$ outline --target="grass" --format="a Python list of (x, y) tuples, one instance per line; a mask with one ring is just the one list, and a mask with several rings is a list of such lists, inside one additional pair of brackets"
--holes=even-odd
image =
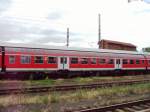
[(120, 81), (127, 80), (140, 79), (138, 80), (143, 79), (149, 79), (150, 77), (150, 76), (124, 76), (108, 77), (98, 77), (94, 76), (96, 77), (83, 77), (85, 78), (81, 77), (77, 77), (72, 79), (58, 79), (56, 80), (52, 79), (38, 80), (33, 80), (25, 81), (26, 84), (30, 86), (31, 85), (60, 85), (75, 84), (85, 84), (99, 82), (103, 82), (108, 81), (106, 82), (111, 81)]
[[(32, 106), (32, 104), (34, 108), (31, 109), (30, 107), (26, 106), (26, 110), (16, 111), (19, 112), (53, 112), (63, 110), (71, 107), (68, 107), (68, 105), (72, 105), (71, 109), (72, 108), (80, 108), (84, 107), (86, 108), (92, 106), (101, 106), (108, 105), (116, 103), (119, 103), (127, 101), (135, 100), (145, 98), (147, 98), (146, 95), (149, 95), (148, 97), (150, 97), (150, 82), (146, 84), (141, 84), (126, 86), (119, 86), (110, 88), (106, 88), (87, 90), (80, 90), (69, 92), (57, 92), (41, 94), (32, 94), (20, 95), (16, 95), (0, 96), (0, 108), (7, 108), (6, 109), (10, 106), (21, 105), (28, 105)], [(94, 102), (90, 102), (94, 100)], [(17, 109), (18, 106), (15, 108)], [(43, 105), (42, 107), (40, 106)]]
[(149, 79), (150, 77), (150, 75), (147, 76), (145, 75), (141, 76), (123, 76), (107, 77), (95, 77), (97, 76), (93, 77), (78, 77), (71, 79), (59, 79), (55, 80), (53, 79), (37, 80), (20, 81), (9, 81), (5, 80), (5, 81), (0, 80), (0, 86), (7, 86), (15, 83), (17, 87), (18, 86), (44, 86), (42, 85), (46, 86), (61, 85), (79, 84), (83, 84), (96, 83), (101, 82), (116, 81), (130, 80), (135, 79)]
[(57, 81), (55, 80), (50, 79), (46, 79), (44, 80), (36, 80), (24, 81), (28, 84), (26, 85), (52, 85)]
[(115, 96), (120, 97), (122, 97), (130, 95), (145, 94), (149, 94), (150, 92), (150, 83), (146, 84), (141, 84), (129, 86), (124, 86), (108, 88), (95, 89), (91, 90), (77, 90), (76, 92), (72, 92), (58, 93), (58, 92), (41, 95), (16, 95), (4, 96), (0, 96), (0, 106), (6, 106), (20, 104), (45, 104), (62, 103), (65, 101), (65, 103), (70, 103), (79, 102), (83, 100), (91, 100), (93, 99), (100, 100), (107, 97), (112, 98)]

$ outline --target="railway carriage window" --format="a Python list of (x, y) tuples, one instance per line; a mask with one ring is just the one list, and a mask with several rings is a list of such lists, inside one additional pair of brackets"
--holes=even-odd
[(88, 58), (81, 58), (81, 64), (88, 64)]
[(140, 64), (140, 61), (138, 60), (136, 60), (136, 64)]
[(91, 64), (96, 64), (97, 62), (96, 58), (92, 58), (91, 60)]
[(10, 64), (14, 64), (15, 62), (15, 56), (9, 56), (9, 62)]
[(48, 57), (48, 60), (47, 60), (49, 64), (55, 64), (56, 62), (56, 57)]
[(146, 61), (142, 60), (142, 64), (146, 63), (144, 62)]
[(117, 59), (116, 62), (116, 64), (120, 64), (120, 59)]
[(113, 59), (109, 59), (108, 62), (108, 64), (114, 64), (114, 60)]
[(134, 64), (134, 60), (130, 60), (130, 64)]
[(39, 62), (39, 64), (45, 62), (43, 60), (43, 56), (35, 56), (35, 58), (34, 62), (38, 64)]
[(67, 58), (65, 57), (61, 57), (61, 58), (60, 62), (61, 60), (61, 64), (67, 64)]
[(107, 62), (106, 61), (105, 59), (99, 59), (99, 64), (103, 64)]
[(71, 58), (71, 64), (78, 64), (78, 58)]
[(128, 60), (127, 59), (123, 59), (123, 64), (128, 64)]
[(24, 64), (29, 64), (31, 61), (31, 57), (29, 56), (21, 56), (21, 63)]

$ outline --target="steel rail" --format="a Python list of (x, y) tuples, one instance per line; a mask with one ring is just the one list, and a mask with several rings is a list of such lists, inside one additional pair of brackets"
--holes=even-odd
[(133, 81), (129, 80), (131, 81), (121, 81), (117, 82), (119, 81), (108, 82), (102, 83), (86, 84), (69, 85), (57, 86), (43, 86), (39, 87), (35, 86), (28, 87), (14, 88), (10, 88), (0, 89), (0, 95), (10, 94), (14, 94), (29, 93), (44, 92), (60, 91), (68, 91), (82, 89), (91, 89), (100, 88), (109, 87), (118, 86), (129, 85), (138, 84), (142, 84), (150, 82), (150, 80), (131, 80)]
[(121, 112), (125, 111), (126, 112), (141, 112), (146, 111), (150, 109), (150, 99), (143, 99), (145, 100), (141, 100), (130, 102), (119, 104), (109, 106), (101, 107), (96, 108), (86, 109), (75, 111), (73, 112), (106, 112), (111, 111), (112, 112), (117, 110), (121, 110)]

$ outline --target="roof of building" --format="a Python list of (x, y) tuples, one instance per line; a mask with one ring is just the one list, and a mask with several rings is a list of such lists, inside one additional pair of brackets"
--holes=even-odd
[(109, 40), (103, 39), (100, 41), (105, 41), (109, 43), (117, 44), (126, 46), (135, 47), (136, 47), (136, 46), (130, 43), (128, 43), (122, 42)]

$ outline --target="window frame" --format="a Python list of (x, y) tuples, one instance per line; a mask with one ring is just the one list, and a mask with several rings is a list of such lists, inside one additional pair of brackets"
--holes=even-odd
[(114, 64), (114, 59), (108, 59), (107, 64)]
[(135, 62), (136, 64), (140, 64), (140, 60), (138, 59), (136, 59)]
[[(34, 64), (44, 64), (44, 56), (34, 56)], [(42, 63), (36, 63), (35, 60), (36, 57), (42, 57), (43, 61)]]
[(148, 60), (148, 64), (150, 64), (150, 60)]
[[(79, 64), (79, 58), (77, 57), (70, 57), (70, 64)], [(72, 59), (74, 58), (75, 59), (76, 58), (77, 59), (77, 63), (72, 63)]]
[[(94, 65), (97, 64), (97, 58), (90, 58), (90, 64), (93, 64)], [(94, 61), (95, 61), (95, 62)], [(93, 63), (94, 62), (94, 63)]]
[(123, 58), (122, 63), (126, 65), (127, 64), (129, 64), (128, 59), (124, 59)]
[[(135, 64), (133, 59), (130, 59), (129, 64), (134, 64)], [(132, 62), (133, 63), (131, 63), (131, 62)]]
[(60, 64), (67, 64), (68, 62), (68, 61), (67, 57), (60, 57)]
[[(99, 58), (98, 60), (98, 64), (106, 64), (106, 59), (104, 58)], [(104, 60), (102, 62), (104, 63), (99, 63), (102, 61), (100, 60)]]
[[(14, 55), (9, 55), (9, 64), (15, 64), (16, 62), (16, 56)], [(10, 57), (14, 57), (14, 59), (13, 63), (10, 63)]]
[[(89, 64), (89, 58), (82, 57), (84, 58), (80, 58), (80, 64), (86, 65)], [(85, 59), (86, 59), (87, 63), (82, 63), (83, 61), (81, 60)], [(85, 61), (86, 60), (84, 60), (84, 61)]]
[[(49, 56), (45, 59), (47, 59), (47, 64), (57, 64), (57, 57), (55, 56)], [(51, 57), (55, 59), (55, 63), (49, 63), (49, 57)]]
[[(24, 55), (20, 56), (20, 62), (22, 64), (31, 64), (31, 56), (27, 55), (23, 56)], [(22, 63), (22, 58), (21, 57), (29, 57), (30, 61), (29, 59), (29, 63)]]
[(142, 64), (145, 64), (145, 60), (141, 60)]

